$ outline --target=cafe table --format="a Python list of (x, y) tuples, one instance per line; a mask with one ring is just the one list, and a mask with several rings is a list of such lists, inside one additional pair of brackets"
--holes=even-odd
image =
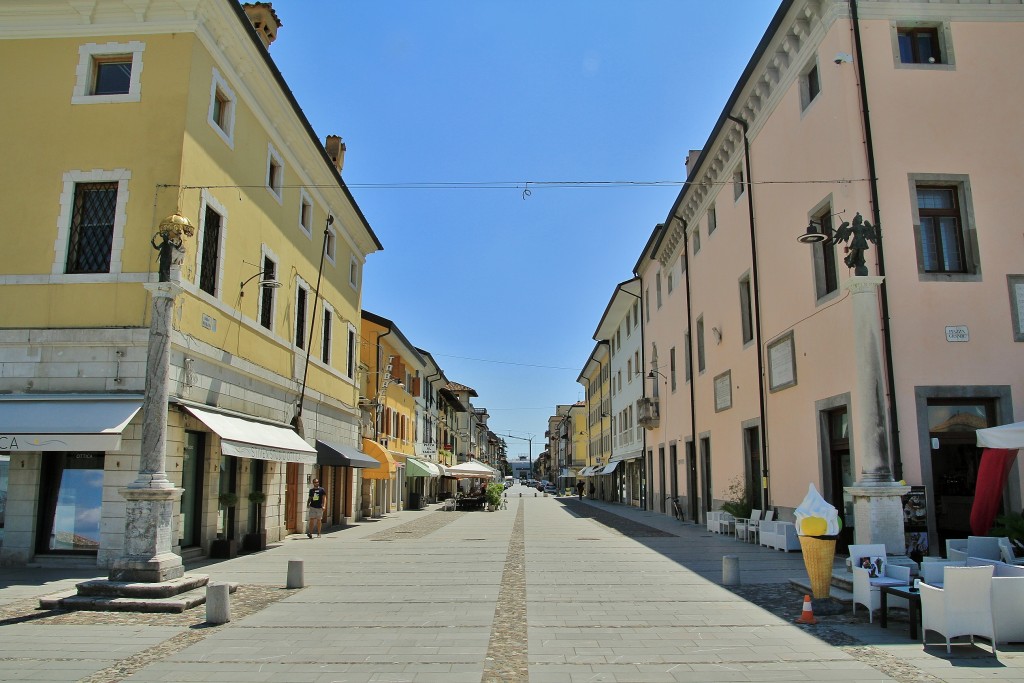
[(910, 638), (916, 641), (918, 637), (918, 625), (920, 621), (920, 609), (921, 601), (920, 590), (910, 585), (890, 585), (879, 587), (880, 593), (880, 624), (882, 628), (887, 628), (888, 595), (892, 595), (908, 600), (908, 616), (910, 624)]

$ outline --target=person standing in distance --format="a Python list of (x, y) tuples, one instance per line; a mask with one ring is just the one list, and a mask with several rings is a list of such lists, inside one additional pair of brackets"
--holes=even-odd
[(584, 482), (581, 480), (577, 482), (576, 487), (579, 499), (582, 500), (584, 493), (585, 486)]
[(319, 485), (319, 480), (314, 478), (312, 482), (312, 487), (309, 491), (307, 500), (308, 516), (307, 537), (311, 539), (314, 525), (316, 526), (317, 533), (317, 537), (321, 537), (322, 525), (322, 520), (326, 498), (326, 490)]

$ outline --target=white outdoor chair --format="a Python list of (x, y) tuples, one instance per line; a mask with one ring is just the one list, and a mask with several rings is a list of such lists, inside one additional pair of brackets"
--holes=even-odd
[(969, 536), (967, 540), (966, 556), (992, 560), (1001, 560), (999, 541), (998, 537), (974, 536)]
[(950, 640), (955, 637), (969, 635), (973, 644), (975, 636), (982, 636), (991, 640), (994, 655), (996, 652), (995, 632), (992, 607), (992, 589), (993, 567), (989, 565), (973, 567), (946, 567), (944, 573), (944, 588), (935, 588), (925, 583), (920, 585), (922, 614), (922, 642), (927, 647), (927, 631), (933, 631), (945, 637), (947, 653), (951, 653)]
[(717, 527), (716, 529), (717, 533), (726, 534), (731, 534), (734, 528), (735, 521), (736, 521), (732, 514), (723, 511), (719, 514)]
[[(867, 608), (869, 615), (869, 623), (873, 623), (873, 611), (879, 609), (881, 605), (881, 586), (896, 585), (907, 586), (910, 582), (910, 567), (893, 565), (886, 563), (884, 570), (884, 576), (872, 578), (868, 569), (857, 566), (852, 568), (853, 578), (853, 613), (856, 614), (856, 606), (859, 604)], [(898, 607), (904, 607), (908, 605), (907, 600), (893, 596), (887, 600), (887, 606)]]
[(716, 532), (718, 524), (718, 516), (722, 513), (719, 511), (707, 511), (706, 514), (706, 527), (708, 532)]
[(1004, 563), (1016, 565), (1024, 565), (1024, 557), (1019, 558), (1015, 556), (1015, 553), (1012, 545), (1010, 542), (1008, 537), (997, 537), (999, 542), (1000, 554), (1000, 558)]
[(761, 509), (755, 509), (751, 511), (751, 516), (748, 518), (737, 518), (735, 521), (735, 534), (737, 539), (746, 541), (748, 538), (748, 532), (750, 523), (755, 520), (759, 521), (762, 513)]
[(441, 509), (447, 511), (456, 511), (456, 499), (452, 498), (445, 499)]
[(920, 577), (923, 582), (931, 586), (941, 588), (944, 584), (944, 571), (946, 566), (965, 566), (955, 561), (947, 560), (939, 560), (935, 561), (923, 562), (920, 567)]
[(946, 555), (947, 559), (954, 559), (951, 555), (951, 550), (961, 551), (966, 553), (967, 547), (967, 539), (946, 539)]
[(752, 518), (748, 524), (747, 533), (748, 540), (752, 542), (758, 542), (761, 522), (769, 522), (773, 520), (774, 516), (774, 510), (769, 510), (765, 512), (762, 520), (753, 520)]

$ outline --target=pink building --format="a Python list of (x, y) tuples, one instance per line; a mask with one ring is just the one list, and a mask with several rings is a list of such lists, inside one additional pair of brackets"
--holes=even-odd
[[(648, 398), (658, 382), (658, 419), (645, 419), (648, 507), (671, 514), (667, 499), (678, 498), (690, 519), (701, 519), (739, 489), (758, 507), (773, 507), (787, 520), (813, 482), (852, 524), (843, 488), (860, 478), (862, 445), (851, 438), (856, 392), (851, 296), (843, 285), (854, 272), (845, 262), (850, 246), (863, 247), (868, 274), (884, 276), (874, 323), (881, 334), (883, 423), (876, 432), (895, 478), (924, 488), (926, 509), (917, 543), (966, 536), (980, 450), (973, 445), (976, 428), (1024, 420), (1024, 239), (1014, 226), (1024, 212), (1024, 195), (1019, 191), (1024, 145), (1015, 104), (1024, 92), (1024, 73), (1014, 55), (1024, 55), (1024, 5), (996, 3), (784, 0), (704, 146), (687, 160), (688, 179), (663, 224), (656, 228), (634, 271), (642, 282), (645, 372)], [(852, 223), (858, 212), (882, 233), (877, 241), (798, 243), (808, 226), (818, 233)], [(1006, 511), (1021, 511), (1021, 468), (1015, 464), (1002, 500)]]

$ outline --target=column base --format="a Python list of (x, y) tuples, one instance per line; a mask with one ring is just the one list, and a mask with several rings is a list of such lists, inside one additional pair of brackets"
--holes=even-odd
[(160, 583), (184, 577), (184, 568), (181, 557), (172, 553), (168, 553), (154, 557), (123, 557), (114, 561), (108, 575), (110, 581), (133, 583)]
[(854, 511), (855, 544), (884, 544), (888, 555), (896, 557), (905, 556), (906, 552), (904, 530), (904, 520), (902, 496), (910, 492), (910, 487), (893, 482), (870, 483), (859, 482), (844, 489), (853, 497)]

